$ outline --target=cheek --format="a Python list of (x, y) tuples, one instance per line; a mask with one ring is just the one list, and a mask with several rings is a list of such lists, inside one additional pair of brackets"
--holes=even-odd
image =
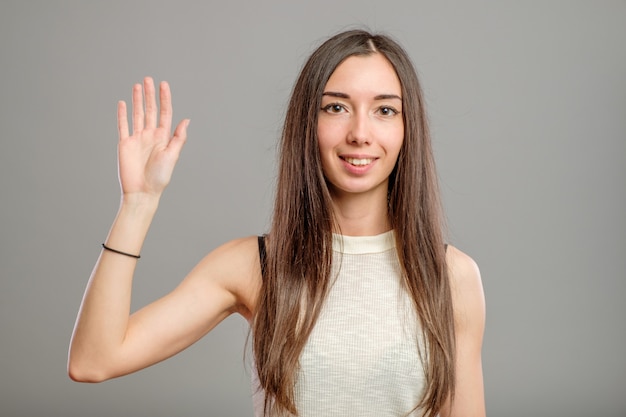
[(322, 170), (325, 177), (327, 173), (328, 159), (328, 155), (332, 147), (329, 142), (328, 135), (328, 131), (323, 127), (318, 124), (317, 134), (318, 148)]
[(396, 154), (397, 156), (402, 148), (404, 140), (404, 135), (402, 131), (395, 145)]
[(318, 146), (322, 159), (323, 164), (324, 162), (324, 158), (328, 155), (333, 152), (333, 149), (337, 146), (338, 142), (339, 133), (336, 125), (331, 124), (327, 123), (318, 123), (317, 136), (318, 142)]
[(385, 144), (388, 153), (397, 157), (402, 147), (404, 139), (404, 130), (403, 126), (401, 126), (387, 132)]
[(323, 122), (318, 122), (317, 132), (318, 140), (320, 147), (327, 147), (332, 145), (338, 133), (337, 130), (337, 125), (333, 123)]

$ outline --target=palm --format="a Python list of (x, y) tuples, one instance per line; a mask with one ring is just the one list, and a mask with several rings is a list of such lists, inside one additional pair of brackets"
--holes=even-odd
[(160, 87), (160, 109), (157, 113), (156, 95), (154, 84), (151, 78), (146, 78), (144, 82), (145, 98), (145, 112), (143, 101), (142, 87), (138, 84), (133, 87), (133, 107), (132, 111), (133, 125), (132, 135), (129, 134), (129, 127), (125, 102), (121, 101), (118, 105), (118, 118), (119, 140), (118, 150), (119, 176), (123, 194), (127, 195), (140, 193), (147, 194), (160, 195), (169, 182), (176, 162), (186, 138), (186, 128), (189, 120), (184, 120), (178, 124), (173, 136), (171, 136), (172, 105), (168, 83), (162, 82)]

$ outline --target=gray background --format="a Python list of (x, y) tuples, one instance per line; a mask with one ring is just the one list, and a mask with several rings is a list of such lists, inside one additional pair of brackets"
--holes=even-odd
[(490, 416), (626, 416), (626, 282), (626, 45), (626, 1), (444, 2), (345, 1), (194, 2), (125, 2), (5, 1), (0, 2), (0, 189), (2, 197), (0, 255), (0, 415), (10, 416), (251, 416), (249, 371), (242, 360), (248, 325), (239, 317), (231, 317), (200, 342), (178, 356), (134, 375), (95, 385), (72, 383), (66, 375), (66, 352), (74, 320), (88, 276), (117, 209), (119, 192), (116, 175), (116, 101), (130, 98), (130, 86), (146, 75), (171, 81), (176, 119), (191, 117), (190, 137), (145, 245), (135, 283), (135, 309), (170, 290), (204, 254), (228, 239), (266, 231), (272, 202), (276, 142), (288, 94), (303, 60), (322, 39), (346, 27), (366, 27), (391, 33), (408, 49), (416, 64), (425, 88), (452, 242), (478, 260), (489, 307), (483, 354), (487, 409)]

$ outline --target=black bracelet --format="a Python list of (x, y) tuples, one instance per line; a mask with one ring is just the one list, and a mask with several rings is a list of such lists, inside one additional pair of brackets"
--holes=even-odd
[(106, 250), (119, 254), (138, 259), (140, 258), (140, 255), (136, 255), (124, 252), (108, 247), (103, 243), (102, 242), (102, 247)]

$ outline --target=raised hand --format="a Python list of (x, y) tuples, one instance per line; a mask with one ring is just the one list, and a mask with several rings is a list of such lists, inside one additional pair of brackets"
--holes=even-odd
[[(168, 82), (160, 82), (159, 109), (157, 107), (155, 87), (152, 78), (146, 77), (143, 83), (143, 92), (141, 83), (134, 85), (132, 93), (132, 135), (130, 135), (126, 104), (123, 100), (118, 103), (118, 129), (119, 133), (118, 156), (119, 177), (123, 198), (145, 195), (158, 198), (170, 181), (172, 173), (186, 139), (187, 129), (189, 119), (182, 120), (171, 135), (172, 117), (172, 109), (171, 94)], [(145, 112), (144, 109), (144, 94), (145, 96)]]

